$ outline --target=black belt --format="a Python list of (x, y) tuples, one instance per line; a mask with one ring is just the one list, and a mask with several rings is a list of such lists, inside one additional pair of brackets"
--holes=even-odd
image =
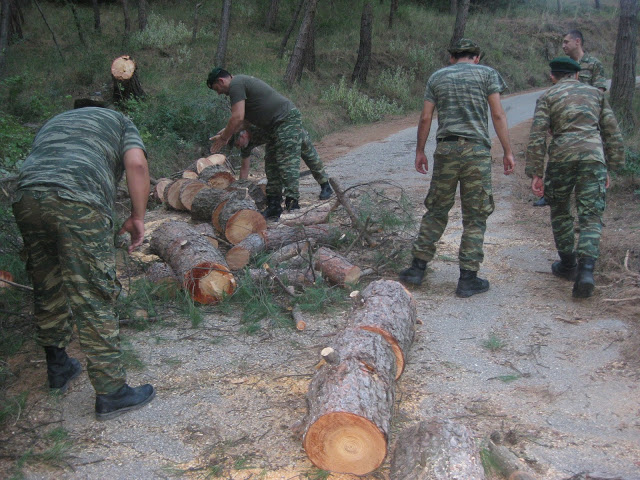
[(462, 139), (467, 139), (464, 137), (453, 135), (449, 135), (451, 136), (448, 136), (437, 139), (438, 142), (456, 142)]

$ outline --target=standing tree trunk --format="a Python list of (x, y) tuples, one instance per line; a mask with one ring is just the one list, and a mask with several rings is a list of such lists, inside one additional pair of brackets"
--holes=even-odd
[[(311, 72), (315, 72), (316, 70), (315, 40), (316, 23), (315, 18), (310, 28), (308, 40), (305, 51), (305, 59), (304, 66)], [(302, 70), (300, 70), (300, 74), (296, 81), (300, 82)]]
[(6, 65), (6, 52), (8, 47), (9, 37), (10, 0), (1, 0), (0, 7), (0, 78), (4, 77)]
[(318, 0), (308, 0), (305, 15), (302, 21), (296, 44), (285, 73), (284, 81), (290, 88), (299, 77), (304, 66), (305, 53), (309, 38), (309, 34), (312, 27)]
[(595, 9), (598, 9), (599, 10), (601, 6), (600, 1), (601, 0), (595, 0)]
[(84, 37), (79, 19), (73, 0), (67, 0), (68, 5), (69, 4), (76, 27), (81, 44), (86, 47), (86, 43)]
[(636, 52), (636, 41), (638, 26), (637, 20), (638, 8), (638, 0), (620, 0), (620, 14), (614, 59), (613, 72), (610, 96), (610, 100), (624, 131), (631, 131), (635, 125), (632, 106), (635, 86)]
[(271, 0), (265, 23), (265, 28), (270, 31), (274, 31), (275, 29), (277, 17), (279, 6), (279, 0)]
[(457, 6), (457, 10), (456, 19), (455, 23), (454, 30), (450, 43), (450, 47), (451, 47), (462, 38), (463, 38), (470, 4), (470, 0), (459, 0)]
[(141, 31), (145, 30), (147, 26), (148, 20), (147, 16), (148, 4), (147, 0), (139, 0), (138, 7), (138, 22), (139, 30)]
[(557, 13), (560, 14), (562, 10), (562, 5), (561, 0), (557, 0)]
[(129, 35), (131, 31), (131, 26), (129, 13), (128, 8), (128, 0), (121, 0), (122, 8), (123, 6), (124, 24), (124, 28), (125, 36)]
[(221, 67), (225, 67), (225, 62), (229, 30), (231, 10), (231, 0), (224, 0), (222, 10), (221, 22), (219, 40), (215, 60), (215, 65)]
[(392, 29), (394, 16), (398, 9), (398, 6), (399, 0), (391, 0), (390, 5), (390, 9), (388, 27), (390, 29)]
[(450, 13), (451, 15), (455, 15), (457, 12), (457, 0), (450, 0)]
[(198, 27), (198, 11), (201, 6), (202, 6), (202, 2), (196, 4), (194, 12), (194, 16), (192, 33), (192, 37), (191, 41), (195, 43), (197, 35)]
[(297, 7), (293, 18), (282, 40), (278, 54), (278, 58), (282, 58), (289, 38), (296, 24), (301, 11), (304, 4), (306, 0), (300, 0)]
[(92, 0), (92, 3), (94, 15), (94, 31), (98, 32), (102, 32), (101, 31), (100, 6), (99, 5), (98, 0)]
[(355, 83), (365, 84), (367, 80), (368, 69), (369, 69), (371, 59), (372, 41), (372, 28), (373, 20), (372, 7), (370, 2), (368, 2), (364, 5), (361, 17), (360, 37), (360, 41), (357, 59), (351, 79)]

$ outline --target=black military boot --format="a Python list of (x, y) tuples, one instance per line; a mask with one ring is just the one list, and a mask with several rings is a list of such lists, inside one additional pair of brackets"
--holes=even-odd
[(595, 259), (590, 257), (584, 257), (579, 259), (578, 263), (576, 279), (573, 288), (572, 296), (576, 298), (587, 298), (591, 296), (595, 287), (593, 273), (595, 265)]
[(95, 410), (96, 419), (101, 420), (108, 420), (129, 411), (138, 409), (152, 401), (155, 396), (155, 390), (153, 386), (148, 384), (133, 388), (125, 384), (114, 393), (101, 395), (96, 395)]
[(283, 210), (281, 204), (282, 200), (280, 196), (267, 196), (267, 206), (261, 213), (264, 218), (269, 219), (274, 218), (278, 219)]
[(44, 347), (46, 357), (48, 382), (50, 389), (64, 394), (68, 389), (71, 380), (75, 378), (82, 372), (82, 368), (78, 360), (68, 357), (65, 349), (51, 346)]
[(319, 197), (320, 200), (325, 200), (330, 198), (333, 193), (333, 191), (328, 181), (326, 182), (321, 184), (321, 191)]
[(470, 297), (470, 296), (488, 291), (489, 287), (489, 281), (477, 277), (477, 272), (468, 270), (460, 269), (460, 275), (456, 291), (456, 296), (463, 298)]
[(399, 275), (399, 280), (402, 282), (411, 284), (416, 285), (421, 285), (426, 270), (427, 262), (424, 260), (419, 259), (414, 257), (411, 266), (401, 271)]
[(295, 209), (300, 209), (299, 203), (297, 199), (290, 197), (286, 197), (285, 200), (285, 209), (288, 211), (297, 210)]
[(573, 281), (576, 277), (577, 271), (576, 253), (567, 254), (558, 252), (560, 260), (553, 263), (551, 268), (554, 275), (558, 277)]

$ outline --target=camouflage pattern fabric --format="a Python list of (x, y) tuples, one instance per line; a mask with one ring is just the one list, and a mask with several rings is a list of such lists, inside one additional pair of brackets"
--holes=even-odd
[[(328, 182), (328, 178), (323, 165), (306, 129), (302, 128), (301, 153), (301, 159), (306, 164), (315, 180), (320, 184)], [(250, 136), (250, 140), (248, 146), (241, 149), (241, 155), (244, 159), (250, 156), (252, 150), (256, 147), (267, 143), (269, 139), (269, 135), (262, 129), (254, 125), (250, 125), (247, 129)]]
[(487, 217), (494, 211), (494, 204), (491, 181), (491, 150), (483, 145), (462, 139), (455, 142), (439, 142), (434, 153), (434, 166), (430, 188), (424, 203), (427, 209), (422, 219), (419, 233), (412, 250), (413, 256), (428, 262), (434, 257), (437, 243), (441, 237), (448, 222), (448, 213), (454, 204), (457, 186), (460, 182), (460, 192), (463, 221), (463, 230), (459, 253), (459, 269), (477, 271), (483, 260), (483, 243)]
[(438, 70), (432, 74), (427, 83), (423, 100), (436, 104), (438, 115), (438, 128), (436, 136), (439, 140), (448, 136), (460, 136), (484, 144), (487, 148), (491, 148), (488, 126), (488, 106), (487, 99), (491, 94), (500, 93), (506, 89), (506, 85), (499, 73), (490, 67), (464, 62), (460, 62)]
[(606, 77), (604, 73), (604, 67), (598, 59), (586, 53), (585, 53), (579, 62), (581, 69), (578, 75), (578, 78), (580, 82), (593, 86), (597, 88), (601, 88), (606, 91), (607, 89)]
[(525, 173), (529, 176), (543, 177), (544, 157), (547, 152), (546, 137), (548, 131), (552, 131), (552, 138), (548, 147), (549, 163), (576, 162), (596, 162), (605, 163), (605, 152), (607, 167), (614, 171), (623, 166), (625, 160), (623, 139), (615, 117), (603, 93), (598, 89), (582, 83), (572, 78), (562, 78), (538, 99), (531, 128), (526, 157)]
[(86, 355), (89, 378), (97, 394), (106, 394), (114, 392), (126, 382), (126, 376), (121, 359), (118, 319), (114, 315), (115, 300), (120, 291), (120, 285), (116, 278), (113, 223), (110, 217), (86, 204), (65, 199), (53, 192), (30, 191), (24, 193), (18, 202), (13, 204), (13, 211), (24, 240), (27, 269), (33, 283), (34, 293), (34, 308), (37, 325), (37, 343), (42, 346), (66, 347), (71, 339), (75, 322), (82, 347)]
[(283, 196), (299, 200), (299, 182), (302, 132), (301, 115), (298, 109), (293, 109), (285, 119), (268, 132), (268, 139), (265, 151), (265, 172), (267, 179), (266, 192), (267, 196), (279, 197)]
[(132, 148), (145, 148), (137, 129), (130, 119), (118, 112), (103, 108), (90, 107), (65, 112), (54, 117), (43, 126), (36, 136), (31, 152), (20, 170), (18, 181), (18, 199), (22, 190), (57, 191), (62, 198), (85, 203), (108, 215), (113, 215), (116, 187), (124, 172), (123, 157), (125, 152)]

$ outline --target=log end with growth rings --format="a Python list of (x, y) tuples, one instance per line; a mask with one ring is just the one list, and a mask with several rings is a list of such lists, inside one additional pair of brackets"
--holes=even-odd
[(235, 278), (228, 268), (222, 265), (209, 262), (205, 262), (198, 265), (185, 274), (184, 283), (184, 287), (190, 294), (193, 300), (202, 304), (213, 304), (217, 303), (223, 299), (225, 295), (231, 295), (235, 290), (236, 286), (236, 282)]
[(135, 71), (136, 67), (136, 63), (129, 55), (124, 55), (117, 58), (112, 62), (111, 71), (112, 76), (116, 79), (122, 81), (131, 79)]

